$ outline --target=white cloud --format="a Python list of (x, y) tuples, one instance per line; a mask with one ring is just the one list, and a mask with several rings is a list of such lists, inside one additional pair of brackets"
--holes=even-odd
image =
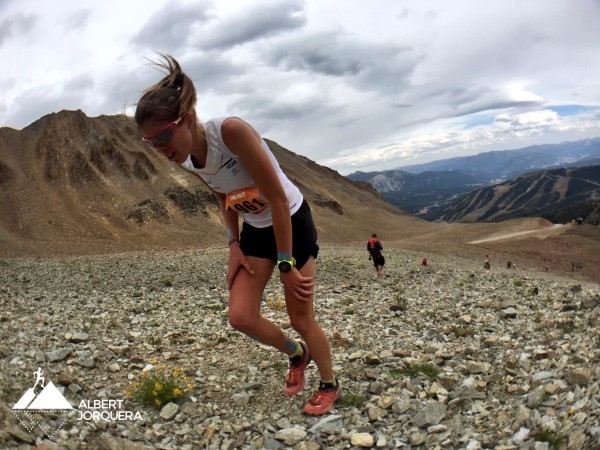
[(65, 109), (81, 109), (90, 116), (119, 113), (137, 100), (139, 93), (161, 75), (145, 64), (159, 51), (172, 53), (196, 82), (199, 95), (198, 113), (202, 119), (229, 114), (242, 116), (266, 136), (291, 150), (345, 173), (357, 170), (381, 170), (448, 157), (600, 135), (600, 86), (597, 81), (600, 70), (600, 4), (596, 0), (536, 2), (478, 2), (469, 0), (409, 2), (381, 0), (376, 3), (359, 0), (257, 0), (241, 2), (230, 0), (162, 0), (104, 1), (101, 8), (93, 0), (42, 2), (31, 0), (5, 0), (0, 3), (0, 56), (5, 63), (0, 78), (0, 125), (21, 128), (49, 113)]

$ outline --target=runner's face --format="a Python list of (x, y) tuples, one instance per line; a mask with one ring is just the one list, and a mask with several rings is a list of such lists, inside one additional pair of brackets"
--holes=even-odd
[[(189, 143), (191, 135), (189, 126), (185, 116), (178, 122), (150, 121), (144, 124), (139, 128), (142, 136), (150, 139), (143, 139), (147, 142), (157, 151), (163, 154), (167, 159), (181, 165), (189, 156)], [(166, 140), (166, 133), (170, 133), (170, 137)]]

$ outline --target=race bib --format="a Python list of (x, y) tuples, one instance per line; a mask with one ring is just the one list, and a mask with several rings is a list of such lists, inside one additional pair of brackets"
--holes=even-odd
[(226, 194), (226, 209), (235, 211), (239, 213), (258, 214), (262, 212), (267, 206), (268, 202), (256, 187), (249, 187), (230, 192)]

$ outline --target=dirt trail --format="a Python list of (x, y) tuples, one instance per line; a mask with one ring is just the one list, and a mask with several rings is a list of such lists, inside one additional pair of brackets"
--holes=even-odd
[(492, 236), (480, 239), (474, 240), (467, 243), (470, 244), (477, 244), (501, 240), (516, 237), (531, 235), (535, 237), (544, 238), (551, 236), (555, 236), (564, 233), (570, 226), (570, 224), (565, 225), (561, 224), (554, 224), (553, 226), (541, 229), (537, 229), (522, 231), (515, 232)]

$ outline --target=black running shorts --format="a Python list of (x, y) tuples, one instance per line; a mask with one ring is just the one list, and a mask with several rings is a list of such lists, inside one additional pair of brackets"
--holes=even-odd
[(385, 259), (383, 255), (378, 256), (380, 257), (374, 257), (372, 258), (374, 267), (382, 266), (382, 268), (385, 264)]
[[(310, 208), (305, 199), (298, 211), (291, 216), (292, 228), (292, 240), (293, 248), (292, 255), (296, 261), (296, 268), (299, 269), (303, 267), (311, 256), (317, 258), (319, 247), (317, 243), (317, 231), (313, 221)], [(273, 227), (259, 228), (250, 225), (244, 221), (242, 228), (240, 239), (240, 247), (245, 255), (269, 259), (276, 263), (277, 259), (277, 247)]]

